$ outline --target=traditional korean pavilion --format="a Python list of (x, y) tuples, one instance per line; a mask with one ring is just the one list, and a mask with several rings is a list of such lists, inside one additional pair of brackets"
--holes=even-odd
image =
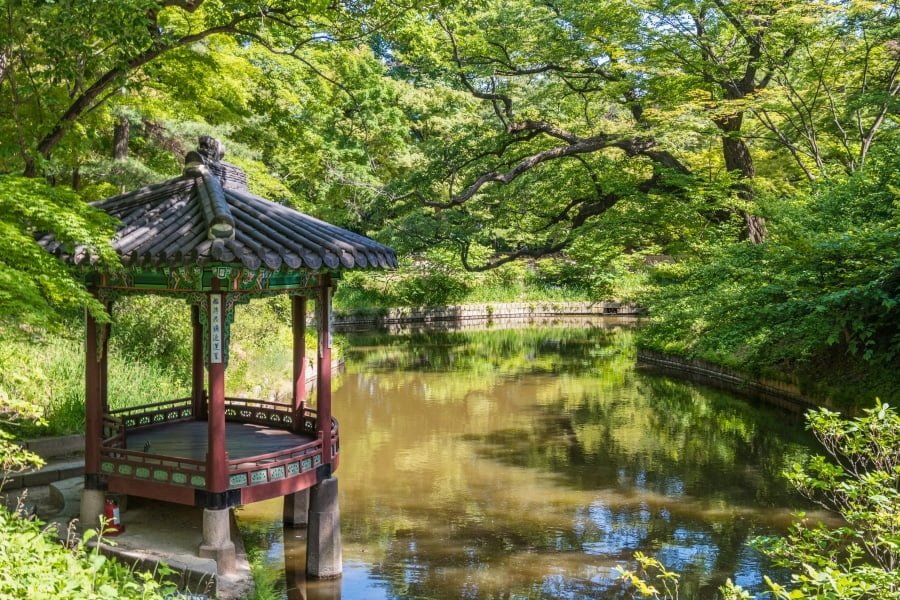
[[(234, 547), (229, 534), (231, 507), (281, 496), (285, 498), (285, 523), (309, 526), (307, 570), (313, 577), (333, 577), (341, 574), (337, 482), (333, 474), (339, 463), (340, 436), (331, 408), (331, 299), (334, 274), (347, 269), (393, 269), (398, 265), (392, 248), (250, 193), (243, 171), (223, 161), (224, 149), (215, 138), (201, 137), (198, 150), (187, 153), (182, 176), (92, 204), (120, 221), (112, 243), (125, 269), (106, 270), (88, 248), (67, 246), (47, 235), (38, 242), (56, 257), (82, 270), (87, 286), (111, 313), (116, 299), (129, 294), (154, 294), (184, 300), (190, 311), (193, 329), (192, 392), (190, 398), (162, 398), (148, 405), (110, 411), (107, 380), (109, 326), (86, 314), (86, 426), (85, 477), (81, 514), (82, 524), (98, 523), (107, 492), (137, 496), (204, 508), (201, 556), (216, 558), (220, 573), (228, 572), (234, 564)], [(293, 332), (293, 389), (291, 403), (225, 397), (225, 383), (231, 327), (236, 305), (279, 294), (291, 296)], [(306, 403), (307, 359), (304, 346), (307, 298), (315, 298), (318, 339), (315, 410)]]

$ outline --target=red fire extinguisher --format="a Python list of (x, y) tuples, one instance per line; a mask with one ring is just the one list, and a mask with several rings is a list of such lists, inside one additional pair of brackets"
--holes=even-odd
[(104, 533), (109, 536), (115, 536), (125, 531), (125, 527), (121, 524), (120, 515), (120, 510), (117, 501), (107, 498), (105, 502), (104, 511), (104, 516), (106, 520), (106, 530)]

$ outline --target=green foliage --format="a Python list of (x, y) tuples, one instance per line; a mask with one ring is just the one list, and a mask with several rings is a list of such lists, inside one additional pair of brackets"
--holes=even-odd
[(401, 306), (440, 306), (471, 303), (588, 300), (595, 297), (581, 275), (590, 269), (573, 261), (542, 260), (527, 264), (510, 264), (482, 273), (463, 272), (454, 256), (443, 253), (434, 253), (427, 258), (420, 257), (413, 261), (405, 261), (398, 272), (382, 273), (349, 273), (342, 278), (335, 296), (335, 308), (340, 311), (374, 311)]
[(855, 368), (869, 380), (860, 383), (890, 399), (898, 392), (895, 362), (900, 353), (900, 214), (898, 158), (881, 152), (871, 156), (866, 168), (842, 183), (824, 186), (809, 198), (771, 208), (777, 219), (771, 228), (771, 240), (763, 245), (739, 244), (713, 247), (700, 255), (658, 265), (653, 272), (653, 287), (638, 299), (651, 309), (653, 319), (642, 335), (642, 343), (667, 352), (702, 358), (760, 372), (780, 371), (817, 379), (834, 364), (846, 375)]
[(253, 593), (248, 600), (278, 600), (283, 597), (279, 592), (278, 588), (280, 581), (280, 573), (266, 564), (266, 557), (264, 552), (254, 548), (248, 552), (248, 559), (250, 564), (251, 576), (253, 580)]
[(620, 578), (631, 584), (642, 598), (651, 598), (655, 599), (670, 598), (677, 600), (678, 596), (678, 584), (680, 577), (678, 573), (667, 570), (660, 561), (641, 552), (634, 552), (634, 558), (639, 564), (639, 571), (633, 571), (617, 566)]
[(76, 244), (85, 245), (101, 260), (112, 266), (118, 264), (118, 260), (106, 241), (112, 230), (112, 223), (106, 215), (89, 207), (74, 193), (63, 188), (49, 186), (37, 180), (0, 174), (0, 325), (21, 324), (46, 325), (58, 320), (57, 312), (87, 305), (96, 316), (104, 315), (102, 306), (87, 293), (69, 270), (37, 244), (34, 238), (35, 233), (51, 233), (71, 251)]
[[(63, 337), (52, 338), (8, 341), (0, 346), (0, 409), (15, 410), (17, 418), (6, 425), (10, 431), (25, 436), (64, 434), (84, 431), (84, 351), (82, 342)], [(173, 368), (147, 357), (140, 361), (112, 349), (109, 364), (109, 396), (112, 409), (131, 405), (146, 404), (189, 395), (189, 376), (186, 380)]]
[(126, 566), (103, 555), (98, 548), (88, 546), (88, 541), (103, 542), (95, 530), (88, 530), (79, 541), (69, 534), (69, 549), (57, 542), (55, 527), (46, 528), (39, 522), (25, 519), (23, 515), (0, 508), (0, 597), (7, 598), (86, 600), (116, 599), (155, 600), (169, 597), (175, 590), (174, 586), (161, 583), (157, 577), (168, 572), (164, 567), (157, 574), (136, 573)]
[(190, 308), (185, 302), (157, 296), (156, 295), (123, 297), (114, 305), (111, 344), (113, 353), (134, 361), (163, 365), (177, 375), (180, 381), (190, 381), (192, 337), (190, 321)]
[(811, 412), (808, 417), (808, 425), (829, 456), (814, 456), (805, 465), (795, 464), (787, 474), (790, 481), (803, 495), (827, 509), (837, 512), (846, 522), (846, 526), (830, 529), (821, 524), (810, 526), (802, 521), (794, 526), (786, 538), (758, 540), (758, 544), (782, 565), (793, 568), (792, 591), (775, 588), (777, 598), (856, 599), (900, 599), (900, 451), (900, 415), (894, 407), (878, 402), (874, 408), (866, 409), (861, 417), (846, 420), (836, 413), (823, 409)]

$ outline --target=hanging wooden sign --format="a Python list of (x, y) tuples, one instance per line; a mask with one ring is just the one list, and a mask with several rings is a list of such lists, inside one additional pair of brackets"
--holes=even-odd
[(222, 321), (221, 317), (222, 313), (222, 295), (218, 294), (210, 294), (210, 301), (209, 329), (210, 333), (210, 354), (209, 352), (210, 363), (217, 364), (222, 362)]
[(327, 338), (326, 343), (328, 348), (331, 350), (333, 343), (334, 317), (332, 303), (332, 296), (333, 288), (329, 287), (326, 292), (327, 296), (326, 308), (327, 312)]

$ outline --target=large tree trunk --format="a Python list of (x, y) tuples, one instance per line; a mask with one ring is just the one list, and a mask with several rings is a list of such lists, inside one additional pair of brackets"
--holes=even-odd
[(127, 159), (128, 155), (130, 135), (130, 121), (124, 116), (120, 116), (115, 126), (113, 134), (113, 156), (114, 160), (123, 160)]
[[(730, 172), (739, 172), (741, 179), (751, 180), (755, 175), (755, 167), (749, 149), (740, 134), (743, 117), (743, 112), (731, 116), (713, 120), (723, 133), (722, 139), (723, 153), (726, 169)], [(742, 232), (742, 239), (746, 239), (756, 244), (764, 242), (767, 234), (764, 219), (745, 210), (741, 210), (741, 214), (744, 220), (744, 228)], [(741, 198), (749, 202), (754, 201), (754, 192), (747, 181), (736, 183), (735, 188)]]

